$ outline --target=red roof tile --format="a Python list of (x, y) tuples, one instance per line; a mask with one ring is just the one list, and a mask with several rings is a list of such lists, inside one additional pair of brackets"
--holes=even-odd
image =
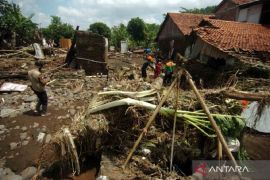
[(259, 0), (232, 0), (234, 3), (239, 5), (246, 4), (257, 1)]
[(219, 48), (219, 49), (228, 50), (240, 49), (246, 51), (266, 51), (270, 52), (270, 27), (263, 26), (259, 24), (244, 23), (238, 22), (209, 19), (205, 19), (202, 24), (207, 24), (204, 26), (196, 29), (197, 34), (205, 41)]
[(181, 32), (185, 35), (189, 35), (191, 32), (193, 28), (197, 28), (201, 21), (205, 18), (209, 18), (211, 16), (207, 15), (196, 14), (184, 13), (168, 13), (168, 16), (171, 17), (171, 18)]

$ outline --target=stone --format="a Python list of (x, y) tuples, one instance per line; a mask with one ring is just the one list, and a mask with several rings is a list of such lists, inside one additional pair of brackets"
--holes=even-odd
[(37, 168), (33, 167), (29, 167), (25, 169), (21, 172), (21, 174), (22, 180), (28, 180), (32, 178), (36, 173), (37, 172)]
[(4, 168), (3, 173), (5, 175), (13, 175), (14, 173), (15, 172), (11, 172), (13, 171), (9, 168)]
[(17, 148), (17, 143), (13, 142), (11, 143), (10, 144), (10, 149), (13, 150)]
[(0, 135), (4, 134), (4, 132), (6, 131), (2, 130), (0, 131)]
[(37, 128), (39, 125), (39, 123), (34, 122), (33, 128)]
[(0, 169), (4, 170), (3, 169), (4, 165), (5, 167), (6, 160), (7, 159), (3, 158), (1, 159), (0, 160)]
[(22, 146), (24, 146), (28, 145), (29, 141), (26, 140), (22, 142)]
[(5, 125), (0, 125), (0, 130), (1, 130), (5, 129)]
[(41, 130), (44, 134), (45, 133), (47, 132), (47, 127), (45, 126), (43, 126)]
[(40, 132), (37, 139), (38, 142), (42, 143), (44, 138), (46, 134), (41, 132)]
[(71, 109), (70, 112), (71, 115), (75, 115), (76, 111), (75, 109)]
[(15, 111), (11, 113), (10, 113), (9, 117), (12, 118), (18, 117), (17, 116), (21, 113), (19, 111)]
[(27, 138), (27, 132), (23, 132), (25, 133), (20, 133), (20, 139), (23, 140)]
[(23, 180), (21, 176), (13, 174), (14, 175), (7, 175), (3, 177), (3, 180)]
[(13, 129), (20, 129), (20, 126), (17, 126)]
[(46, 135), (45, 143), (49, 143), (51, 140), (52, 136), (49, 134)]
[(10, 115), (11, 114), (17, 110), (11, 109), (2, 109), (0, 113), (0, 117), (3, 118), (9, 117)]
[(25, 98), (24, 99), (25, 102), (31, 102), (36, 101), (37, 98), (36, 95), (31, 95), (33, 96), (28, 96)]
[(21, 128), (22, 131), (26, 131), (27, 130), (27, 126), (26, 128), (25, 126)]
[(13, 124), (17, 122), (15, 119), (14, 121), (12, 121)]
[(3, 168), (0, 168), (0, 179), (3, 179), (4, 174), (3, 171), (4, 171)]
[(13, 159), (15, 157), (12, 155), (10, 156), (8, 156), (7, 159)]

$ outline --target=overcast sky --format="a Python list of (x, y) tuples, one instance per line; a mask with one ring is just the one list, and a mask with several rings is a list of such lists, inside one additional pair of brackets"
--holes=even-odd
[(152, 23), (156, 23), (160, 24), (163, 20), (163, 14), (169, 12), (178, 12), (181, 8), (179, 7), (192, 8), (200, 8), (205, 7), (211, 5), (216, 5), (222, 1), (220, 0), (9, 0), (17, 4), (21, 7), (23, 14), (27, 16), (33, 13), (35, 14), (32, 20), (40, 25), (45, 28), (50, 22), (50, 15), (56, 15), (61, 17), (62, 21), (72, 24), (74, 27), (79, 24), (80, 29), (84, 30), (88, 28), (90, 24), (98, 21), (103, 22), (110, 26), (118, 25), (120, 23), (128, 24), (127, 23), (130, 19), (134, 17), (138, 17), (143, 18), (145, 22)]

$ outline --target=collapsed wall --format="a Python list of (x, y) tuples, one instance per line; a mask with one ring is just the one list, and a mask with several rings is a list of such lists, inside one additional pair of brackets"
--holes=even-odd
[(107, 63), (108, 43), (107, 39), (102, 36), (96, 34), (91, 32), (85, 31), (78, 31), (76, 35), (77, 36), (76, 49), (77, 47), (76, 59), (80, 65), (85, 71), (87, 75), (106, 74), (108, 74), (106, 67)]

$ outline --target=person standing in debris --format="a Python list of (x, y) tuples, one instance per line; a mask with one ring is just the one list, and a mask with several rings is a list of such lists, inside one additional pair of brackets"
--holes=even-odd
[(47, 45), (48, 43), (48, 47), (50, 56), (55, 56), (55, 53), (53, 48), (54, 46), (54, 41), (50, 39), (49, 38)]
[(35, 64), (36, 68), (32, 69), (33, 70), (28, 71), (28, 77), (31, 83), (31, 88), (37, 96), (38, 98), (38, 103), (37, 103), (35, 112), (38, 112), (41, 116), (45, 116), (47, 112), (48, 97), (46, 92), (45, 87), (49, 80), (42, 75), (41, 70), (43, 67), (43, 63), (40, 61), (36, 61)]
[(162, 62), (158, 60), (157, 60), (154, 73), (154, 78), (156, 78), (160, 76), (162, 68)]
[(152, 55), (151, 56), (151, 51), (150, 49), (146, 49), (145, 52), (144, 59), (145, 61), (141, 69), (143, 79), (144, 78), (148, 77), (147, 76), (147, 70), (148, 66), (149, 66), (154, 69), (155, 69), (154, 64), (154, 59)]
[(165, 71), (164, 82), (165, 85), (169, 85), (171, 83), (173, 75), (174, 68), (176, 64), (171, 60), (170, 60), (166, 63), (165, 67)]

